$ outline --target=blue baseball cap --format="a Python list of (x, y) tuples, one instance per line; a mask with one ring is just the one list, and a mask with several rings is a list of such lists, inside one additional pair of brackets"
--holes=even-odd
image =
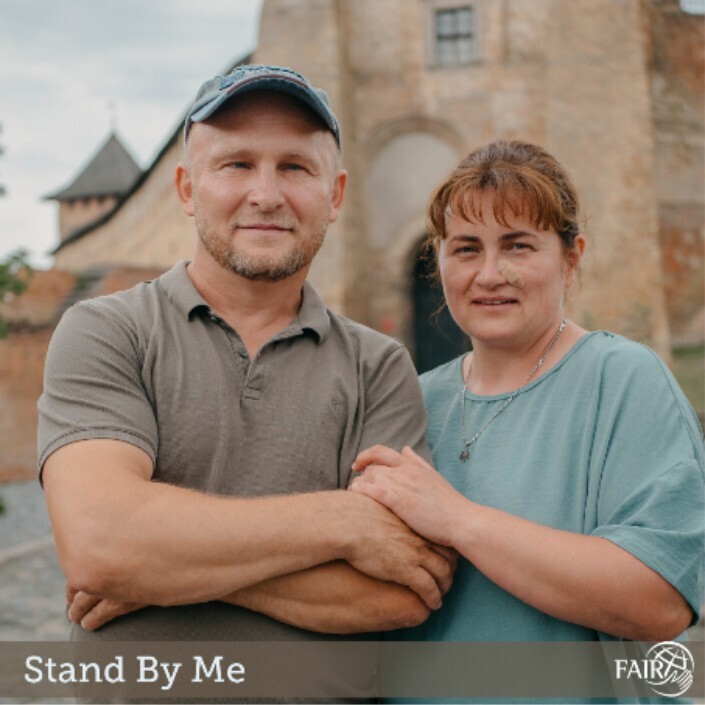
[(199, 90), (194, 103), (187, 115), (184, 126), (184, 139), (188, 138), (192, 123), (206, 121), (232, 97), (253, 91), (277, 91), (286, 93), (302, 101), (316, 113), (334, 136), (337, 144), (340, 149), (340, 129), (338, 121), (330, 107), (328, 97), (325, 91), (313, 87), (305, 77), (292, 69), (284, 67), (263, 65), (241, 65), (225, 76), (218, 76), (205, 82)]

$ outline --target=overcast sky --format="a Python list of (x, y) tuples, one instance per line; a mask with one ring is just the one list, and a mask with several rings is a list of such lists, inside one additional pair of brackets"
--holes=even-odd
[(51, 266), (46, 254), (58, 243), (58, 203), (43, 201), (42, 196), (69, 183), (110, 133), (113, 114), (121, 138), (143, 169), (160, 150), (190, 103), (202, 81), (218, 73), (256, 46), (260, 0), (0, 0), (0, 145), (5, 150), (0, 159), (0, 184), (6, 188), (6, 195), (0, 198), (0, 259), (21, 246), (30, 251), (34, 265)]

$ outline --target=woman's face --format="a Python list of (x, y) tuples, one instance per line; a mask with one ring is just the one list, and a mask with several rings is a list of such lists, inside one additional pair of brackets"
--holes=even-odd
[(449, 214), (446, 218), (446, 238), (441, 241), (437, 253), (444, 292), (449, 309), (457, 324), (477, 343), (508, 348), (530, 346), (559, 324), (563, 317), (563, 294), (572, 285), (585, 242), (582, 235), (577, 235), (573, 251), (567, 255), (561, 238), (553, 230), (539, 230), (525, 217), (506, 216), (507, 227), (497, 222), (492, 212), (493, 194), (489, 193), (482, 196), (480, 213), (482, 221), (471, 221)]

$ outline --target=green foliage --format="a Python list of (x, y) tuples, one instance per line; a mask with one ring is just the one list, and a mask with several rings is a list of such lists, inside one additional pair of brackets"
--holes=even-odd
[[(27, 288), (31, 279), (32, 269), (27, 260), (28, 254), (26, 251), (20, 249), (12, 253), (4, 260), (0, 262), (0, 302), (7, 300), (10, 297), (21, 295)], [(8, 331), (7, 323), (0, 315), (0, 338), (4, 337)]]
[(677, 380), (700, 418), (701, 423), (705, 423), (705, 346), (701, 344), (690, 347), (678, 348), (673, 351), (673, 366), (672, 370)]
[(0, 298), (4, 298), (7, 293), (18, 295), (24, 292), (28, 285), (29, 275), (31, 268), (27, 260), (27, 252), (20, 249), (15, 252), (10, 254), (4, 261), (0, 262)]
[(5, 505), (2, 496), (0, 496), (0, 515), (2, 515), (5, 511)]

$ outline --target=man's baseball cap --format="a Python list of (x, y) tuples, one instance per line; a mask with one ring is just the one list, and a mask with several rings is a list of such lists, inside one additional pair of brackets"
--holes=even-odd
[(338, 121), (330, 107), (327, 94), (323, 90), (314, 88), (304, 76), (289, 68), (276, 66), (260, 65), (241, 65), (225, 76), (218, 76), (205, 82), (199, 90), (194, 103), (187, 115), (184, 127), (184, 139), (187, 139), (192, 123), (206, 121), (232, 97), (253, 91), (277, 91), (286, 93), (302, 101), (314, 111), (333, 134), (337, 144), (340, 148), (340, 130)]

